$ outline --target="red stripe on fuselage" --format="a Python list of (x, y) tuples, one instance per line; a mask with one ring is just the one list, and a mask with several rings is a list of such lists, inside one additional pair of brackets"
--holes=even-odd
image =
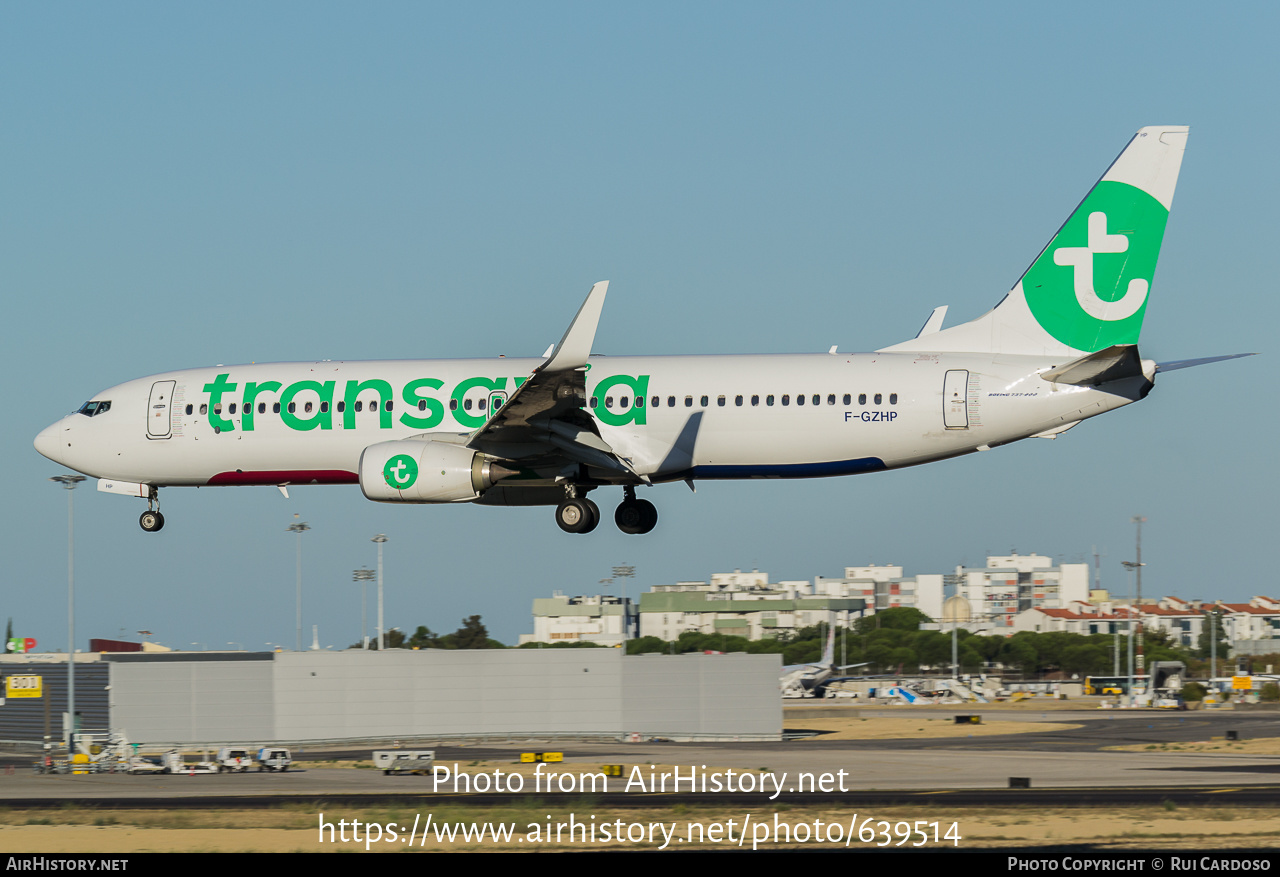
[(356, 473), (343, 470), (281, 470), (279, 471), (241, 471), (220, 473), (210, 478), (208, 484), (212, 486), (309, 484), (356, 484), (360, 481)]

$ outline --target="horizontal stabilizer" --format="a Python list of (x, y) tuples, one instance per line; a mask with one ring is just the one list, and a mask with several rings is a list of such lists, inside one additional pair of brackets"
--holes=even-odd
[(1165, 372), (1207, 364), (1256, 355), (1256, 353), (1242, 353), (1238, 354), (1166, 362), (1157, 364), (1156, 372)]
[(1041, 373), (1042, 379), (1056, 383), (1096, 386), (1108, 382), (1124, 378), (1141, 376), (1143, 372), (1141, 360), (1136, 345), (1115, 345), (1053, 368)]

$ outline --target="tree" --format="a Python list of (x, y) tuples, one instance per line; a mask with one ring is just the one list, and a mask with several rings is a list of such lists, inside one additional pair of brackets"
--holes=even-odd
[(504, 648), (502, 644), (489, 638), (486, 627), (482, 622), (480, 615), (474, 615), (462, 620), (462, 627), (443, 638), (442, 648), (465, 650)]
[(853, 625), (857, 634), (866, 634), (876, 630), (891, 629), (914, 631), (919, 629), (920, 624), (930, 622), (931, 618), (919, 610), (911, 607), (896, 607), (878, 611), (872, 615), (860, 619)]
[(424, 625), (420, 625), (416, 629), (414, 633), (408, 640), (408, 644), (409, 648), (424, 649), (440, 648), (440, 637)]

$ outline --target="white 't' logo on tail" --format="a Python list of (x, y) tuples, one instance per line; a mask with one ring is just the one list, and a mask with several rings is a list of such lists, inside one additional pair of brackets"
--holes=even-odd
[(1123, 253), (1129, 248), (1129, 240), (1124, 234), (1107, 234), (1107, 215), (1101, 211), (1089, 214), (1087, 226), (1088, 242), (1085, 247), (1058, 248), (1053, 255), (1054, 264), (1073, 267), (1074, 287), (1077, 300), (1086, 313), (1098, 320), (1111, 321), (1123, 320), (1135, 314), (1145, 302), (1149, 288), (1148, 281), (1141, 279), (1130, 280), (1124, 297), (1112, 303), (1104, 300), (1094, 291), (1093, 256), (1097, 253)]

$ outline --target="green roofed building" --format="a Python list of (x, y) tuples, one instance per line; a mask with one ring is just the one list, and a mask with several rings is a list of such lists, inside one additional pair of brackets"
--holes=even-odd
[(549, 598), (538, 598), (533, 601), (534, 633), (520, 635), (519, 645), (542, 642), (551, 644), (585, 642), (606, 646), (619, 646), (627, 639), (634, 638), (636, 627), (636, 606), (632, 600), (610, 595), (580, 596), (567, 596), (557, 593)]
[(768, 583), (766, 572), (713, 574), (711, 582), (681, 582), (674, 585), (660, 585), (641, 595), (639, 609), (641, 636), (655, 636), (664, 640), (675, 640), (682, 632), (717, 633), (753, 639), (764, 639), (821, 623), (844, 627), (852, 624), (865, 610), (867, 602), (860, 598), (811, 595), (809, 582)]

